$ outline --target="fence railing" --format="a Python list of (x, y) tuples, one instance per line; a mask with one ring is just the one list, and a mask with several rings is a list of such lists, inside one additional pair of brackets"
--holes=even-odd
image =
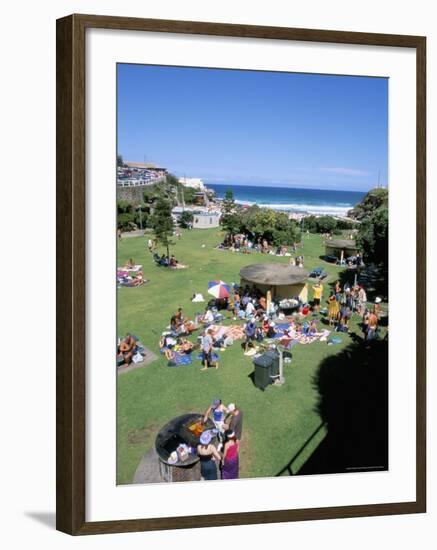
[(159, 176), (159, 177), (148, 179), (141, 179), (123, 180), (117, 179), (117, 186), (122, 187), (138, 187), (157, 184), (165, 180), (165, 176)]

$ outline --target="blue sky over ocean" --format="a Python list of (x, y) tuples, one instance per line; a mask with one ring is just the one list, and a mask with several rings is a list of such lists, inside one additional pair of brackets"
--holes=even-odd
[(387, 185), (388, 155), (388, 80), (380, 78), (170, 67), (118, 64), (118, 152), (125, 160), (151, 162), (164, 166), (178, 176), (201, 177), (207, 182), (285, 187), (365, 191), (378, 185), (378, 172), (381, 185)]

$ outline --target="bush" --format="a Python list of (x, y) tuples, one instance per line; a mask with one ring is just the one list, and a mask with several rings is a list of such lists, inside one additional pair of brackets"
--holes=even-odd
[(118, 214), (117, 221), (117, 227), (123, 231), (129, 231), (133, 230), (138, 228), (137, 227), (135, 221), (135, 214), (129, 213), (120, 213), (122, 214)]

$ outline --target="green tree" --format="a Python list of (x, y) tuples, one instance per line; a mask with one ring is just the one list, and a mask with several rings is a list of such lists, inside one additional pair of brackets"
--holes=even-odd
[(337, 226), (336, 220), (330, 216), (322, 216), (318, 218), (317, 218), (316, 222), (317, 230), (320, 233), (329, 233), (335, 230)]
[(222, 205), (222, 212), (221, 223), (224, 230), (231, 236), (239, 232), (241, 229), (240, 217), (237, 210), (232, 189), (227, 189)]
[(122, 155), (118, 154), (117, 157), (117, 166), (119, 167), (123, 167), (125, 166)]
[(355, 219), (360, 220), (364, 219), (368, 216), (372, 214), (375, 210), (379, 208), (384, 207), (388, 208), (388, 190), (384, 188), (376, 188), (369, 191), (359, 204), (354, 207), (353, 209), (348, 212), (348, 216)]
[(366, 260), (379, 264), (385, 271), (388, 267), (388, 208), (384, 207), (380, 207), (375, 210), (364, 218), (360, 225), (357, 238), (358, 245), (361, 249)]
[(174, 222), (171, 214), (172, 206), (168, 200), (161, 198), (157, 201), (153, 215), (150, 218), (150, 225), (154, 232), (157, 242), (166, 247), (168, 257), (170, 256), (169, 251), (169, 246), (174, 244), (171, 240), (174, 230)]
[(119, 213), (117, 217), (117, 227), (123, 231), (130, 231), (136, 229), (135, 219), (135, 215), (131, 213)]
[(180, 220), (179, 222), (181, 227), (186, 228), (193, 222), (194, 216), (192, 212), (187, 211), (183, 211), (181, 215)]

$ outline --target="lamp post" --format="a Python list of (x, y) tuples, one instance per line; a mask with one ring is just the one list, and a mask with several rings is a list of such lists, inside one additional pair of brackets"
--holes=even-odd
[(140, 204), (138, 207), (137, 207), (139, 211), (140, 223), (140, 230), (144, 229), (143, 228), (142, 223), (142, 208)]

